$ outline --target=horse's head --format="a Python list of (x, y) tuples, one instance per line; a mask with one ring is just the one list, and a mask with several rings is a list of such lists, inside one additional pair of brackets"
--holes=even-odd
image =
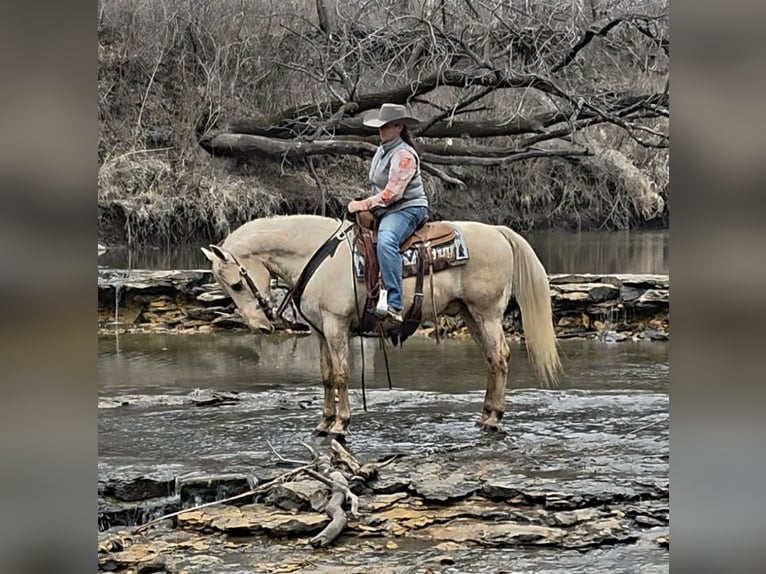
[(227, 294), (234, 302), (239, 312), (252, 330), (257, 332), (270, 333), (274, 331), (274, 326), (269, 319), (271, 315), (270, 302), (270, 272), (258, 258), (242, 256), (238, 258), (231, 253), (217, 246), (210, 245), (210, 249), (200, 248), (212, 265), (213, 275)]

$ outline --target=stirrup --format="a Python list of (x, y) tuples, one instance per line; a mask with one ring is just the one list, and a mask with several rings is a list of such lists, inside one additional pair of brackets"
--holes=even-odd
[(374, 310), (374, 315), (380, 319), (386, 318), (388, 313), (388, 301), (387, 290), (381, 287), (380, 290), (378, 301)]

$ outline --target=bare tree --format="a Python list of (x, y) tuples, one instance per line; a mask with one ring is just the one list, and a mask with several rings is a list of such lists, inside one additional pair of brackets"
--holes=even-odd
[[(356, 157), (367, 157), (377, 145), (376, 133), (363, 127), (361, 115), (385, 102), (408, 103), (419, 118), (418, 142), (435, 210), (472, 217), (472, 194), (440, 193), (445, 186), (466, 183), (482, 195), (481, 217), (527, 227), (543, 225), (627, 227), (651, 218), (641, 215), (654, 195), (667, 195), (668, 163), (669, 35), (666, 0), (247, 0), (162, 0), (101, 0), (98, 13), (99, 206), (104, 223), (127, 227), (129, 235), (190, 237), (207, 228), (224, 233), (232, 222), (281, 211), (334, 211), (365, 182)], [(215, 155), (236, 158), (270, 158), (265, 161), (209, 162), (199, 147)], [(310, 186), (313, 180), (321, 194), (304, 193), (293, 183)], [(345, 181), (322, 179), (339, 166)], [(280, 185), (294, 165), (292, 185)], [(253, 186), (253, 174), (264, 183)]]
[[(667, 147), (668, 92), (662, 88), (668, 77), (668, 38), (666, 4), (658, 4), (651, 14), (618, 7), (608, 16), (603, 2), (592, 0), (577, 3), (584, 18), (566, 16), (564, 2), (553, 0), (517, 4), (499, 0), (416, 0), (397, 4), (382, 0), (316, 0), (318, 26), (308, 18), (297, 18), (283, 29), (292, 49), (273, 53), (273, 66), (283, 74), (298, 74), (310, 83), (308, 93), (318, 95), (298, 105), (288, 106), (265, 118), (230, 118), (226, 124), (201, 135), (200, 145), (217, 156), (297, 158), (320, 154), (372, 154), (371, 133), (361, 124), (361, 114), (386, 102), (409, 103), (423, 120), (415, 134), (425, 141), (423, 162), (432, 165), (496, 165), (534, 157), (571, 158), (593, 153), (577, 133), (600, 123), (615, 126), (642, 147)], [(638, 85), (630, 75), (643, 68), (645, 73)], [(455, 181), (446, 171), (441, 175)]]

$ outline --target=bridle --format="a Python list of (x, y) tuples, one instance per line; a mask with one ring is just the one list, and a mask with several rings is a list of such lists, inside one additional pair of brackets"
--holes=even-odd
[[(284, 298), (275, 316), (271, 307), (270, 300), (261, 293), (252, 279), (248, 271), (237, 259), (232, 253), (227, 254), (239, 268), (239, 272), (243, 282), (247, 284), (254, 297), (260, 306), (268, 321), (273, 324), (280, 320), (285, 324), (293, 328), (298, 324), (284, 319), (283, 314), (287, 306), (291, 303), (295, 304), (295, 309), (320, 336), (325, 339), (323, 331), (308, 319), (302, 311), (300, 305), (302, 294), (313, 274), (325, 259), (333, 256), (339, 244), (344, 241), (348, 242), (349, 248), (353, 250), (350, 233), (346, 233), (352, 228), (342, 229), (345, 221), (341, 220), (340, 224), (333, 234), (316, 250), (302, 270), (296, 282)], [(365, 383), (364, 352), (362, 352), (362, 370), (361, 381), (364, 412), (367, 408)], [(383, 346), (389, 386), (391, 388), (391, 380), (388, 365), (388, 357)], [(352, 280), (354, 287), (354, 300), (358, 300), (356, 283), (353, 277), (354, 272), (352, 267)], [(361, 326), (361, 310), (357, 307), (358, 318)], [(363, 340), (360, 336), (360, 344), (364, 345)]]
[(309, 319), (302, 311), (300, 305), (302, 294), (314, 272), (328, 256), (333, 256), (338, 246), (341, 242), (349, 240), (347, 233), (342, 228), (345, 222), (342, 220), (333, 234), (316, 250), (304, 267), (294, 286), (288, 291), (275, 315), (272, 311), (270, 298), (265, 296), (258, 290), (257, 286), (250, 276), (249, 272), (237, 259), (232, 253), (227, 254), (238, 267), (240, 275), (248, 287), (261, 308), (268, 321), (273, 324), (280, 321), (290, 328), (295, 328), (297, 324), (284, 318), (283, 314), (289, 304), (293, 303), (298, 314), (304, 318), (310, 327), (314, 329), (320, 336), (324, 337), (322, 330)]
[(227, 254), (232, 258), (234, 263), (238, 266), (240, 275), (258, 303), (262, 311), (270, 323), (275, 323), (277, 320), (272, 310), (270, 298), (263, 295), (260, 291), (248, 272), (244, 265), (242, 265), (232, 253)]

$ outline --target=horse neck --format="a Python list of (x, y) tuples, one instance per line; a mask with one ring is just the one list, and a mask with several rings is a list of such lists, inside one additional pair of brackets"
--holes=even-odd
[(324, 224), (317, 228), (313, 226), (307, 227), (302, 226), (300, 220), (296, 219), (286, 226), (284, 221), (276, 220), (274, 228), (267, 226), (257, 232), (246, 242), (249, 253), (261, 259), (269, 271), (274, 275), (278, 276), (290, 286), (294, 285), (309, 259), (320, 246), (331, 236), (333, 229), (324, 230)]
[(263, 261), (270, 273), (279, 277), (290, 286), (294, 285), (314, 250), (307, 251), (297, 250), (298, 251), (288, 253), (283, 251), (277, 252), (260, 251), (259, 256)]

